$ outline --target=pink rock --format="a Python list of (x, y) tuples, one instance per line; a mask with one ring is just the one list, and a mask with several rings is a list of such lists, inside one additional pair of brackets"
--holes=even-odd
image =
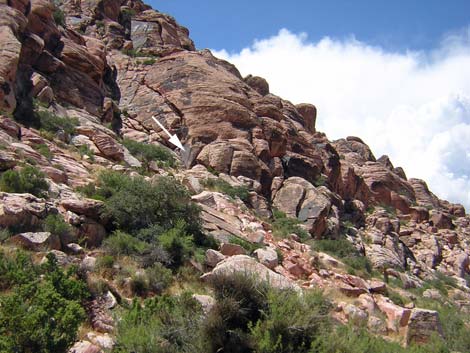
[(411, 314), (411, 310), (406, 308), (401, 307), (392, 303), (387, 297), (387, 299), (383, 297), (379, 297), (376, 302), (378, 307), (387, 317), (387, 325), (388, 329), (397, 332), (401, 328), (405, 327), (408, 323)]
[(228, 256), (240, 255), (244, 255), (246, 254), (246, 250), (241, 246), (237, 244), (223, 243), (222, 243), (220, 247), (220, 251), (223, 255)]

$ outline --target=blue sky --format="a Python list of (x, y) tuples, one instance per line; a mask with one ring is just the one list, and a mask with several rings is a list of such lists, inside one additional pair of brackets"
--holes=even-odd
[(370, 0), (296, 1), (289, 4), (285, 1), (232, 1), (214, 0), (194, 2), (187, 0), (169, 0), (151, 4), (158, 10), (169, 13), (180, 23), (188, 27), (198, 49), (211, 48), (214, 54), (235, 64), (242, 75), (252, 74), (262, 76), (268, 80), (271, 92), (295, 103), (306, 102), (317, 106), (317, 130), (325, 132), (330, 139), (352, 136), (359, 136), (370, 146), (377, 158), (386, 153), (395, 165), (403, 167), (408, 177), (424, 179), (435, 194), (444, 199), (463, 204), (470, 212), (470, 96), (470, 0)]
[(359, 40), (374, 45), (379, 45), (390, 50), (429, 49), (445, 35), (450, 32), (462, 29), (470, 24), (470, 0), (328, 0), (303, 0), (290, 2), (271, 0), (239, 1), (207, 0), (200, 1), (188, 0), (169, 0), (148, 2), (157, 10), (173, 15), (179, 22), (189, 28), (198, 48), (225, 49), (229, 51), (237, 51), (251, 44), (253, 40), (275, 35), (282, 28), (286, 28), (295, 33), (306, 32), (311, 40), (315, 41), (327, 36), (335, 38), (343, 38), (352, 34)]

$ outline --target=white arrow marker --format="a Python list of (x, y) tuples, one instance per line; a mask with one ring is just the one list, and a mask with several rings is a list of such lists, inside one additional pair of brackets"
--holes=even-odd
[(169, 132), (153, 115), (152, 118), (163, 131), (170, 137), (169, 142), (173, 144), (179, 148), (183, 151), (185, 151), (185, 149), (176, 134), (172, 135)]

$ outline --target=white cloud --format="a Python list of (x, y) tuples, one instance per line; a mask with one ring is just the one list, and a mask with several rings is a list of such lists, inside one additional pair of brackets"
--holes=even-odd
[(237, 53), (230, 54), (225, 51), (213, 51), (215, 55), (228, 60), (236, 65), (243, 75), (252, 74), (264, 77), (268, 80), (272, 92), (295, 103), (306, 102), (315, 104), (318, 110), (317, 129), (325, 132), (332, 139), (353, 135), (363, 138), (371, 147), (377, 158), (384, 154), (389, 155), (395, 166), (403, 166), (409, 177), (423, 178), (439, 197), (464, 204), (470, 211), (470, 41), (463, 35), (448, 36), (436, 49), (428, 52), (389, 52), (379, 47), (370, 46), (351, 37), (343, 40), (324, 38), (318, 42), (309, 42), (306, 33), (294, 34), (283, 28), (276, 36), (262, 40), (256, 40), (252, 46)]

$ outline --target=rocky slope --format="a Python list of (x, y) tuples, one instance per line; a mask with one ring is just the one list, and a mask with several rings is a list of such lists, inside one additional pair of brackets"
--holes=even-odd
[[(470, 219), (461, 205), (452, 204), (435, 196), (421, 179), (408, 179), (403, 169), (394, 166), (387, 156), (376, 158), (366, 143), (356, 136), (332, 141), (314, 128), (318, 113), (312, 104), (295, 105), (270, 93), (268, 84), (263, 78), (251, 76), (243, 78), (234, 65), (214, 57), (209, 50), (197, 50), (186, 29), (169, 16), (152, 9), (138, 0), (66, 1), (58, 5), (45, 0), (1, 0), (0, 7), (0, 169), (4, 171), (32, 164), (46, 174), (49, 187), (48, 197), (38, 198), (28, 194), (0, 193), (0, 227), (36, 225), (49, 214), (59, 212), (74, 229), (73, 237), (62, 238), (48, 232), (14, 234), (7, 242), (41, 253), (53, 250), (64, 263), (76, 263), (91, 269), (108, 232), (106, 221), (99, 216), (102, 202), (84, 198), (76, 189), (95, 180), (97, 169), (108, 169), (134, 174), (141, 173), (142, 162), (123, 145), (123, 138), (172, 148), (166, 136), (150, 118), (154, 116), (182, 140), (186, 151), (172, 151), (181, 166), (170, 171), (154, 163), (149, 166), (150, 177), (172, 173), (194, 194), (193, 201), (201, 206), (204, 229), (222, 244), (219, 250), (207, 250), (205, 266), (197, 265), (207, 279), (215, 274), (234, 271), (254, 272), (280, 288), (323, 288), (336, 303), (335, 318), (340, 322), (360, 322), (376, 334), (405, 343), (427, 341), (433, 332), (442, 335), (437, 312), (415, 307), (415, 294), (407, 289), (419, 288), (443, 275), (455, 279), (446, 299), (435, 288), (424, 291), (427, 297), (449, 300), (464, 310), (470, 309), (470, 289), (466, 282), (469, 266)], [(89, 311), (91, 329), (72, 352), (95, 352), (112, 346), (113, 325), (109, 309), (115, 306), (114, 296), (130, 297), (118, 287), (115, 293), (94, 300)], [(350, 242), (361, 257), (370, 260), (375, 276), (352, 270), (342, 259), (323, 252), (317, 243), (324, 239)], [(78, 122), (73, 135), (61, 132), (49, 137), (35, 128), (34, 117), (36, 111), (46, 111)], [(281, 238), (273, 235), (272, 217), (274, 208), (298, 220), (311, 239), (300, 238), (298, 233)], [(246, 187), (249, 192), (244, 202), (207, 188), (207, 180), (222, 180), (235, 187)], [(233, 236), (260, 247), (252, 254), (229, 241)], [(406, 305), (390, 299), (392, 292), (405, 298)], [(46, 146), (50, 155), (41, 154), (39, 146)], [(85, 238), (86, 249), (75, 244)]]

